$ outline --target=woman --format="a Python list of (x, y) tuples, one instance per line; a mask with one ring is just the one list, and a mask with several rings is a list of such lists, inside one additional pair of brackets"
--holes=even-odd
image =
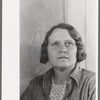
[(49, 61), (49, 62), (52, 66), (52, 68), (42, 75), (36, 77), (32, 80), (31, 81), (29, 85), (21, 97), (21, 100), (95, 100), (95, 75), (93, 72), (83, 69), (79, 66), (79, 63), (84, 60), (85, 60), (86, 56), (86, 54), (84, 50), (84, 46), (81, 38), (77, 31), (76, 32), (75, 28), (68, 24), (61, 23), (53, 27), (47, 32), (44, 42), (41, 47), (41, 55), (40, 62), (45, 64), (46, 63)]

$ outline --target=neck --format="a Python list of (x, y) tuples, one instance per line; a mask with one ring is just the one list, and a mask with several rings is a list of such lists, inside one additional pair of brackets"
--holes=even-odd
[(59, 67), (61, 68), (55, 67), (54, 68), (54, 82), (58, 84), (62, 84), (66, 81), (69, 81), (70, 79), (70, 75), (74, 67), (74, 66), (69, 68), (63, 67)]

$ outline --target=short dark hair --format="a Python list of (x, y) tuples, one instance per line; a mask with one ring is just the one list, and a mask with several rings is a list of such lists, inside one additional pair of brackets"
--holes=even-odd
[(41, 46), (41, 52), (40, 63), (44, 63), (44, 64), (48, 62), (49, 58), (48, 60), (48, 52), (47, 51), (48, 41), (49, 43), (48, 39), (49, 37), (55, 29), (59, 28), (68, 30), (69, 33), (71, 37), (75, 40), (77, 48), (77, 62), (79, 62), (83, 61), (86, 57), (86, 53), (84, 48), (84, 44), (83, 44), (81, 36), (79, 34), (74, 27), (68, 24), (62, 23), (61, 23), (57, 25), (52, 27), (47, 33), (44, 40), (43, 44)]

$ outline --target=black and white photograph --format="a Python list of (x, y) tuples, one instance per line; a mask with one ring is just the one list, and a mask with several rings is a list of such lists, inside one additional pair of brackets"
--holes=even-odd
[[(3, 54), (2, 71), (3, 69), (2, 76), (2, 99), (5, 100), (9, 99), (12, 100), (97, 100), (98, 82), (98, 51), (98, 0), (18, 0), (17, 5), (18, 9), (14, 10), (10, 8), (14, 13), (8, 14), (10, 13), (3, 13), (4, 16), (10, 15), (10, 20), (5, 17), (4, 24), (6, 27), (6, 23), (10, 28), (7, 27), (7, 31), (3, 27), (3, 41)], [(11, 22), (16, 22), (16, 26)], [(3, 10), (7, 10), (7, 6), (6, 8)], [(8, 34), (8, 29), (9, 31), (10, 34)], [(16, 20), (16, 16), (17, 18), (19, 20)], [(8, 41), (8, 36), (10, 38)], [(11, 86), (7, 86), (7, 84), (10, 85)], [(11, 27), (11, 25), (15, 27)], [(8, 56), (6, 57), (6, 53)], [(6, 92), (6, 96), (4, 95)]]
[(97, 31), (98, 33), (97, 26), (98, 28), (97, 19), (96, 7), (97, 5), (95, 0), (59, 0), (29, 0), (31, 1), (25, 0), (20, 0), (20, 90), (21, 100), (96, 100), (96, 45)]

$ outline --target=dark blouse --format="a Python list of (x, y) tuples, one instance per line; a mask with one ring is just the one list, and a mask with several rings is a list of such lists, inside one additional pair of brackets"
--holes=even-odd
[[(70, 75), (70, 77), (73, 81), (72, 80), (73, 84), (73, 87), (71, 92), (67, 95), (66, 96), (65, 100), (96, 100), (96, 85), (95, 87), (96, 80), (95, 73), (82, 68), (77, 64), (74, 69)], [(31, 81), (29, 85), (22, 95), (20, 100), (49, 100), (49, 96), (51, 88), (50, 88), (52, 83), (52, 79), (53, 71), (54, 71), (52, 67), (51, 69), (47, 71), (47, 72), (42, 75), (36, 77), (32, 80)]]

